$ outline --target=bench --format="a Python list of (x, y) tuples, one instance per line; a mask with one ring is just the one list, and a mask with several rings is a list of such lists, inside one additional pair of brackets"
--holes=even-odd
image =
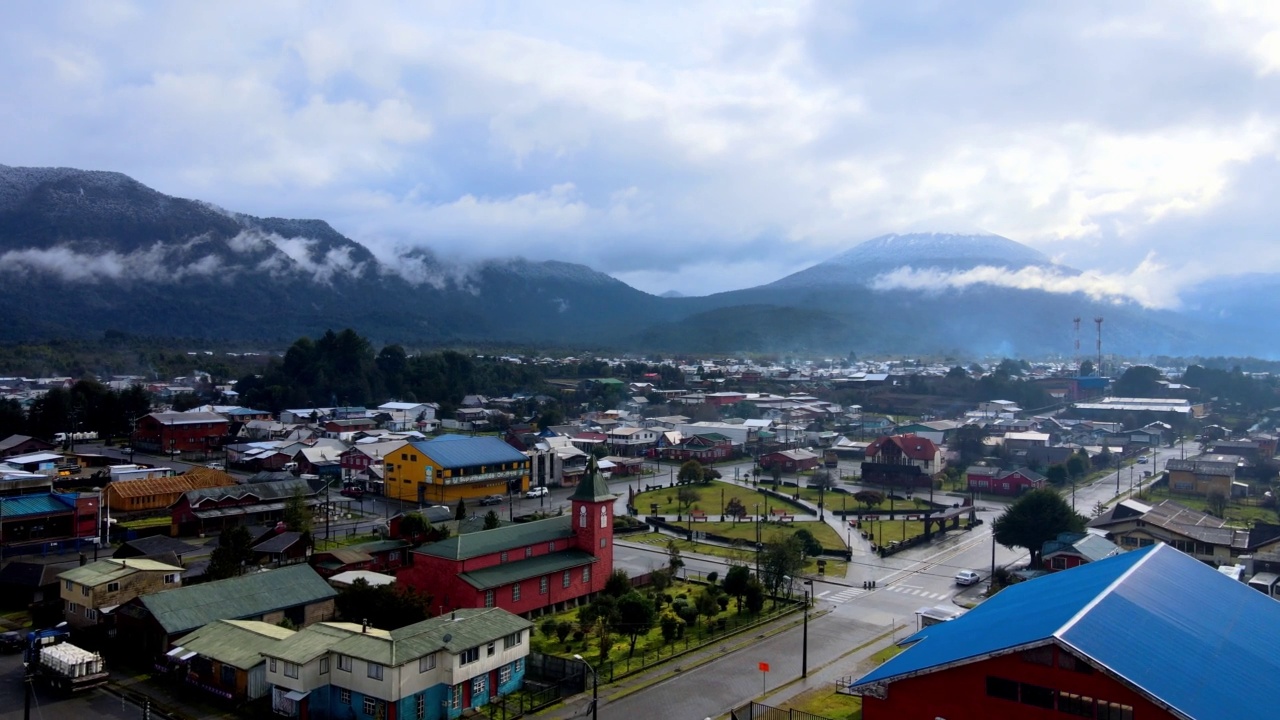
[(699, 521), (705, 522), (708, 521), (708, 516), (704, 511), (700, 510), (692, 510), (690, 513), (691, 520), (696, 522)]
[(770, 514), (771, 518), (780, 522), (790, 522), (794, 520), (793, 515), (783, 509), (779, 509), (775, 508), (770, 510)]

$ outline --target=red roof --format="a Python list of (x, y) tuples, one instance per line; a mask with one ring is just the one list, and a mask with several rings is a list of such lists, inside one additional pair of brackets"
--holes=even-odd
[(868, 446), (865, 453), (867, 457), (878, 455), (883, 447), (888, 443), (892, 443), (900, 448), (904, 455), (914, 460), (925, 461), (932, 461), (936, 456), (938, 448), (930, 439), (911, 434), (895, 436), (886, 436), (878, 438)]

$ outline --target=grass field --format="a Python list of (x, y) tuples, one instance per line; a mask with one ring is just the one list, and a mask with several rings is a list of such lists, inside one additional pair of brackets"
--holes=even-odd
[[(783, 710), (795, 710), (809, 713), (834, 720), (861, 720), (861, 698), (836, 692), (828, 687), (818, 687), (800, 694), (781, 704)], [(904, 650), (895, 645), (890, 645), (871, 656), (864, 669), (868, 672)]]
[[(802, 511), (750, 488), (722, 482), (714, 481), (708, 484), (697, 484), (689, 486), (697, 493), (698, 499), (690, 504), (688, 508), (701, 510), (711, 516), (718, 516), (723, 513), (723, 509), (732, 499), (737, 498), (742, 504), (748, 514), (755, 514), (758, 505), (760, 514), (765, 514), (770, 508), (783, 507), (793, 514), (804, 514)], [(653, 512), (652, 504), (657, 504), (657, 515), (677, 515), (685, 512), (685, 507), (677, 499), (680, 486), (672, 488), (666, 488), (639, 493), (635, 500), (635, 506), (642, 515)]]
[[(669, 542), (674, 542), (681, 553), (690, 552), (721, 557), (754, 567), (756, 556), (755, 550), (745, 542), (741, 547), (734, 548), (706, 543), (694, 543), (687, 540), (673, 538), (669, 536), (653, 534), (628, 538), (629, 541), (665, 548)], [(847, 562), (826, 557), (825, 574), (835, 577), (844, 577), (847, 571)], [(805, 563), (802, 572), (809, 575), (816, 575), (818, 571), (817, 558), (808, 558)]]
[(171, 523), (171, 518), (168, 516), (156, 516), (158, 517), (144, 518), (124, 521), (119, 523), (119, 527), (130, 529), (139, 529), (157, 527), (168, 527)]
[(882, 521), (867, 521), (863, 523), (862, 529), (874, 534), (872, 541), (879, 545), (886, 545), (894, 541), (902, 541), (908, 538), (923, 535), (924, 531), (924, 523), (920, 521), (904, 521), (900, 519), (890, 520), (886, 519)]
[[(825, 549), (836, 550), (847, 550), (844, 540), (837, 531), (825, 522), (811, 521), (795, 521), (788, 523), (761, 523), (759, 530), (763, 541), (771, 534), (780, 531), (789, 533), (801, 529), (807, 529)], [(689, 524), (693, 529), (728, 538), (732, 540), (742, 540), (750, 544), (756, 543), (756, 522), (697, 522)]]

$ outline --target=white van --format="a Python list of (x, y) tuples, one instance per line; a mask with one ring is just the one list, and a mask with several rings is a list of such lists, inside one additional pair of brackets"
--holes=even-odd
[(549, 495), (549, 490), (544, 486), (535, 486), (528, 490), (525, 495), (526, 498), (535, 498), (547, 496)]

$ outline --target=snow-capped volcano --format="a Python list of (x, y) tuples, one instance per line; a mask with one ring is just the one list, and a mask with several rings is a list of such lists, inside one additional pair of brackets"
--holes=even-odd
[(772, 283), (771, 287), (792, 287), (826, 285), (870, 285), (879, 276), (904, 268), (948, 272), (965, 271), (980, 267), (989, 267), (1016, 270), (1032, 266), (1055, 270), (1063, 274), (1074, 274), (1076, 270), (1056, 265), (1043, 253), (998, 235), (980, 234), (913, 233), (884, 235), (866, 241), (825, 261)]

